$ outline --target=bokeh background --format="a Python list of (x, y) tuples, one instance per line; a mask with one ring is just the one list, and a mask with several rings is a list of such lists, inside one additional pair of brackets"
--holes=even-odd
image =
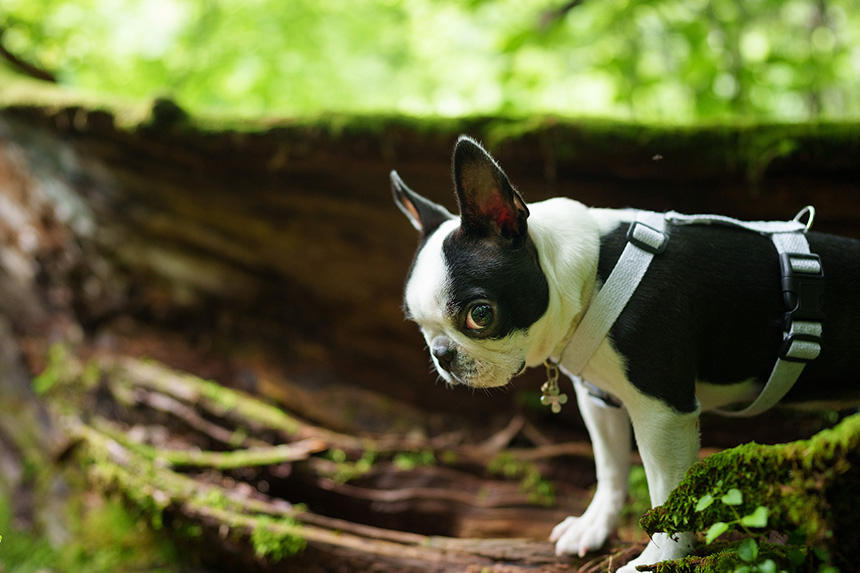
[(676, 123), (758, 119), (780, 121), (855, 118), (860, 114), (860, 10), (856, 0), (682, 0), (601, 2), (529, 0), (514, 2), (482, 0), (362, 0), (358, 2), (252, 0), (4, 0), (0, 14), (3, 47), (52, 73), (65, 84), (126, 97), (169, 96), (188, 109), (254, 116), (265, 114), (302, 115), (324, 112), (379, 112), (445, 116), (548, 113), (597, 116)]

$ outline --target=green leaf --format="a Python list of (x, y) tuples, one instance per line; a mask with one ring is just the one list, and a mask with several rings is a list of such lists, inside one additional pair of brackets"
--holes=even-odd
[(700, 512), (710, 506), (714, 502), (714, 498), (709, 492), (699, 499), (697, 503), (695, 508), (695, 512)]
[(739, 545), (737, 549), (738, 556), (745, 562), (750, 563), (754, 562), (757, 558), (758, 554), (758, 546), (754, 539), (750, 538), (745, 538)]
[(741, 525), (748, 527), (762, 528), (766, 526), (767, 524), (769, 512), (767, 507), (763, 506), (758, 506), (753, 512), (742, 517), (740, 521)]
[(38, 375), (33, 379), (32, 384), (33, 389), (36, 394), (41, 396), (47, 393), (59, 380), (59, 376), (56, 369), (50, 366), (48, 366)]
[(706, 534), (706, 544), (709, 544), (729, 529), (729, 525), (724, 522), (716, 522), (709, 528)]
[(806, 560), (806, 549), (801, 550), (800, 548), (796, 547), (790, 547), (787, 552), (787, 556), (789, 561), (793, 566), (798, 567)]
[(726, 494), (721, 497), (721, 501), (726, 505), (734, 506), (739, 505), (743, 503), (743, 496), (741, 491), (736, 488), (731, 488)]
[(777, 568), (776, 563), (772, 559), (768, 559), (758, 565), (757, 568), (760, 573), (777, 573)]
[(741, 565), (739, 566), (738, 566), (734, 569), (734, 573), (750, 573), (751, 570), (749, 565)]

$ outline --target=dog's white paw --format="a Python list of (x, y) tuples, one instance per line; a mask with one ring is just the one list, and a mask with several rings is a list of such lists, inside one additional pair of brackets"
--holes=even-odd
[(556, 555), (575, 554), (582, 557), (589, 551), (599, 549), (613, 532), (618, 522), (620, 511), (620, 504), (612, 499), (618, 496), (602, 495), (598, 491), (587, 509), (580, 517), (570, 516), (555, 526), (550, 536), (550, 541), (556, 542), (555, 551)]
[(681, 533), (670, 537), (666, 534), (662, 533), (656, 533), (640, 555), (636, 558), (617, 570), (616, 573), (638, 573), (636, 567), (642, 565), (648, 565), (663, 561), (678, 559), (688, 555), (692, 549), (693, 536), (689, 533)]

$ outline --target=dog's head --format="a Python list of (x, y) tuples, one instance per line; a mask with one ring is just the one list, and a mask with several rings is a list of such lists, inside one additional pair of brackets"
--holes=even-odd
[(546, 313), (549, 301), (549, 288), (540, 264), (537, 249), (528, 232), (529, 208), (492, 157), (474, 140), (462, 136), (456, 144), (453, 157), (453, 174), (460, 215), (456, 217), (444, 208), (409, 189), (394, 171), (391, 175), (392, 189), (396, 203), (420, 234), (420, 244), (407, 280), (405, 292), (405, 310), (408, 317), (419, 324), (438, 372), (447, 382), (485, 388), (504, 385), (525, 368), (531, 345), (530, 328)]

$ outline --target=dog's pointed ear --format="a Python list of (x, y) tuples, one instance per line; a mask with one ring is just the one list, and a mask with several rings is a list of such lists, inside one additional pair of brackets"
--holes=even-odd
[(475, 140), (462, 135), (456, 143), (453, 159), (453, 167), (455, 186), (460, 208), (461, 226), (466, 233), (482, 236), (500, 236), (517, 243), (526, 237), (527, 230), (526, 222), (529, 212), (524, 200), (512, 186), (505, 174), (492, 157)]
[(407, 217), (423, 237), (430, 234), (444, 222), (455, 217), (444, 207), (427, 199), (409, 188), (395, 171), (391, 171), (390, 178), (392, 191), (396, 205)]

